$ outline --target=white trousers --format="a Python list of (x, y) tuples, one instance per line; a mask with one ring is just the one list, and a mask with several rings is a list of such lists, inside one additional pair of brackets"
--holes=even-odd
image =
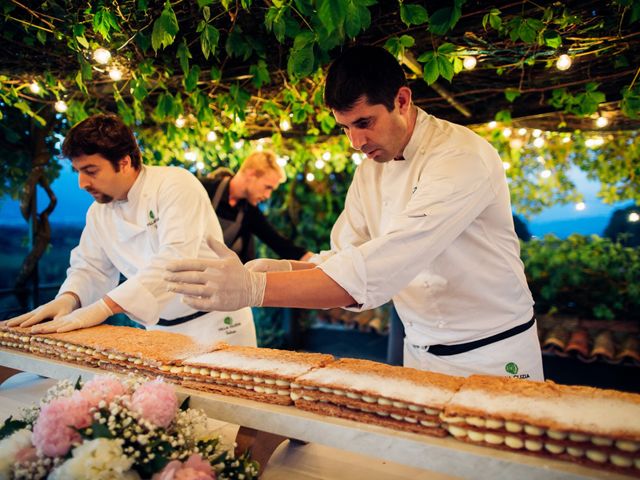
[(218, 342), (225, 342), (232, 345), (257, 347), (256, 333), (252, 313), (250, 308), (244, 308), (237, 311), (231, 312), (211, 312), (184, 323), (173, 326), (163, 326), (155, 325), (146, 327), (149, 330), (159, 330), (187, 335), (191, 337), (199, 343), (210, 344)]
[(461, 354), (446, 356), (437, 356), (429, 353), (423, 348), (417, 347), (409, 343), (405, 337), (404, 344), (404, 366), (422, 370), (432, 371), (451, 375), (467, 377), (473, 374), (482, 374), (498, 376), (508, 376), (540, 381), (544, 380), (541, 351), (538, 337), (536, 323), (531, 328), (517, 335)]

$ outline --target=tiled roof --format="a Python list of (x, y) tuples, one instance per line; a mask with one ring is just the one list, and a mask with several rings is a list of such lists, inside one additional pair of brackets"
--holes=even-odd
[[(601, 361), (610, 363), (640, 366), (640, 326), (638, 322), (628, 321), (589, 320), (571, 317), (537, 315), (539, 336), (542, 348), (545, 353), (565, 357), (573, 357), (587, 363)], [(359, 313), (343, 310), (339, 308), (319, 311), (316, 319), (321, 323), (336, 324), (366, 332), (374, 332), (384, 335), (388, 334), (390, 318), (390, 307), (386, 305), (375, 309)]]

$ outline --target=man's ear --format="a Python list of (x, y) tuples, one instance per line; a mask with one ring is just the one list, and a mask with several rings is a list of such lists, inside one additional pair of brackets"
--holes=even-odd
[(131, 167), (132, 163), (131, 162), (131, 158), (128, 154), (121, 159), (119, 161), (119, 165), (121, 169)]
[(410, 88), (406, 86), (400, 87), (396, 96), (395, 103), (399, 109), (400, 113), (406, 113), (409, 109), (411, 105), (412, 96), (412, 92)]

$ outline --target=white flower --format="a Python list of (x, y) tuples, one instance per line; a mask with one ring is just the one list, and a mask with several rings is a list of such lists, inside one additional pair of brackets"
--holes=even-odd
[(133, 458), (127, 458), (122, 449), (122, 441), (103, 438), (98, 438), (84, 443), (72, 450), (72, 457), (55, 470), (48, 478), (52, 480), (109, 480), (115, 478), (129, 480), (138, 480), (140, 476), (135, 472), (130, 470), (134, 462)]
[(21, 450), (32, 445), (31, 440), (32, 432), (26, 428), (17, 431), (8, 437), (0, 441), (0, 480), (10, 479), (11, 469), (15, 461), (16, 454)]

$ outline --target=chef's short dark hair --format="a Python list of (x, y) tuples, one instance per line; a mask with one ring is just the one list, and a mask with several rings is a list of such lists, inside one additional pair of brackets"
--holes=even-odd
[(119, 171), (119, 161), (127, 155), (131, 158), (132, 168), (139, 169), (141, 165), (141, 153), (133, 132), (118, 116), (111, 114), (97, 114), (87, 118), (73, 126), (66, 136), (62, 146), (63, 155), (71, 159), (83, 155), (99, 154), (111, 163), (116, 171)]
[(324, 97), (325, 103), (330, 109), (340, 112), (348, 112), (363, 95), (371, 105), (382, 104), (391, 112), (394, 108), (394, 101), (400, 87), (407, 85), (407, 81), (403, 70), (395, 57), (389, 52), (381, 47), (363, 45), (352, 47), (345, 51), (330, 65), (326, 79)]

